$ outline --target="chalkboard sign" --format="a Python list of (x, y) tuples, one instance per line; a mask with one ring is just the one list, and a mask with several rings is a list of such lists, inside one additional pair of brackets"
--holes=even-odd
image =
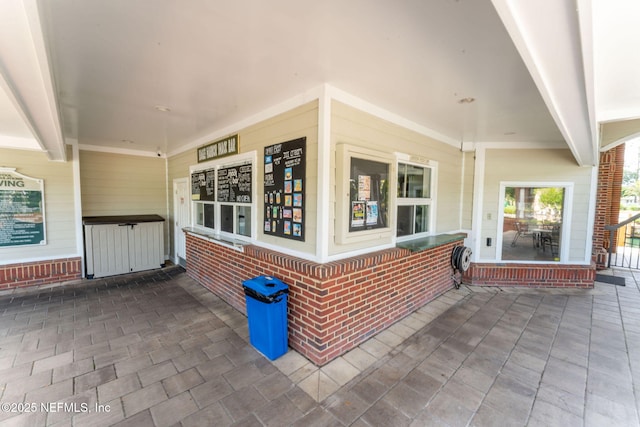
[(31, 178), (16, 172), (14, 168), (0, 168), (0, 247), (28, 245), (41, 245), (46, 244), (43, 180)]
[(222, 168), (218, 170), (217, 197), (219, 202), (244, 203), (251, 203), (252, 169), (252, 164), (245, 164), (231, 167)]
[(209, 169), (207, 170), (198, 171), (191, 174), (192, 200), (207, 201), (215, 201), (215, 169)]
[(268, 146), (264, 149), (264, 234), (291, 239), (305, 241), (305, 192), (306, 166), (306, 137)]

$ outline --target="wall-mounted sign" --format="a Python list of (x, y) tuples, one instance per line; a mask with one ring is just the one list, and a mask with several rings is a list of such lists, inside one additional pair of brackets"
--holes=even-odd
[(215, 169), (208, 169), (206, 170), (199, 171), (191, 173), (192, 200), (207, 201), (215, 201)]
[(239, 153), (239, 137), (237, 134), (205, 145), (197, 149), (198, 163)]
[(16, 172), (14, 168), (0, 168), (0, 247), (28, 245), (46, 245), (43, 180), (29, 177)]
[(306, 154), (306, 136), (298, 139), (265, 147), (264, 154), (264, 225), (263, 230), (264, 234), (304, 241), (305, 225), (305, 217), (304, 208), (305, 204)]
[(245, 164), (236, 166), (221, 168), (218, 170), (217, 197), (219, 202), (244, 203), (251, 203), (252, 171), (252, 164)]

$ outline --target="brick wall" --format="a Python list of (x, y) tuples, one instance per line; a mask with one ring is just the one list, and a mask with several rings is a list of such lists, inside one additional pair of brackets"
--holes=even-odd
[[(609, 248), (609, 232), (604, 229), (605, 225), (617, 224), (620, 206), (620, 199), (624, 165), (624, 158), (625, 144), (620, 145), (600, 154), (600, 158), (598, 174), (597, 199), (596, 204), (596, 213), (594, 225), (593, 248), (594, 255), (597, 261), (597, 268), (601, 269), (606, 267), (604, 265), (606, 258), (600, 255), (603, 251)], [(617, 244), (613, 242), (614, 250)]]
[(0, 265), (0, 290), (29, 286), (54, 283), (80, 279), (82, 277), (81, 262), (81, 257), (67, 258), (16, 264)]
[(260, 275), (274, 276), (290, 286), (288, 311), (289, 345), (318, 365), (323, 365), (358, 345), (372, 335), (379, 332), (433, 299), (453, 286), (450, 258), (454, 246), (462, 244), (462, 239), (420, 252), (394, 248), (330, 263), (319, 264), (254, 246), (246, 246), (242, 252), (187, 234), (187, 274), (242, 312), (246, 313), (242, 284), (243, 280)]
[[(624, 171), (624, 162), (625, 144), (621, 144), (611, 150), (615, 152), (615, 164), (613, 168), (611, 186), (609, 194), (610, 200), (610, 212), (608, 222), (613, 225), (619, 223), (620, 210), (622, 190), (622, 186)], [(614, 245), (617, 246), (617, 237), (614, 233)]]
[(491, 286), (547, 287), (574, 288), (593, 288), (595, 277), (595, 263), (589, 266), (577, 265), (535, 264), (503, 264), (482, 263), (473, 265), (465, 272), (463, 280), (466, 284), (482, 286), (486, 285)]

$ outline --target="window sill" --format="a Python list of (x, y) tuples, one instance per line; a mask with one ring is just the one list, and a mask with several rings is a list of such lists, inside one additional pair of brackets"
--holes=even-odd
[(239, 251), (244, 253), (244, 246), (248, 244), (246, 241), (230, 238), (225, 236), (221, 236), (219, 233), (213, 232), (209, 232), (198, 228), (192, 227), (186, 227), (182, 229), (183, 232), (191, 234), (196, 237)]
[(457, 233), (453, 234), (443, 234), (435, 235), (399, 242), (395, 245), (399, 248), (407, 249), (413, 252), (417, 252), (429, 249), (452, 242), (465, 239), (467, 236), (463, 233)]

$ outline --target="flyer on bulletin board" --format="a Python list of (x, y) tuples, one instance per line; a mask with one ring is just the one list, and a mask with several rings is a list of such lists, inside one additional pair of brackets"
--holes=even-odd
[(365, 211), (366, 201), (353, 201), (351, 209), (351, 227), (359, 227), (364, 226), (365, 222)]
[(358, 200), (370, 200), (371, 196), (371, 176), (365, 175), (358, 175)]
[(374, 225), (378, 223), (378, 205), (377, 201), (368, 201), (366, 204), (366, 224), (369, 225)]

